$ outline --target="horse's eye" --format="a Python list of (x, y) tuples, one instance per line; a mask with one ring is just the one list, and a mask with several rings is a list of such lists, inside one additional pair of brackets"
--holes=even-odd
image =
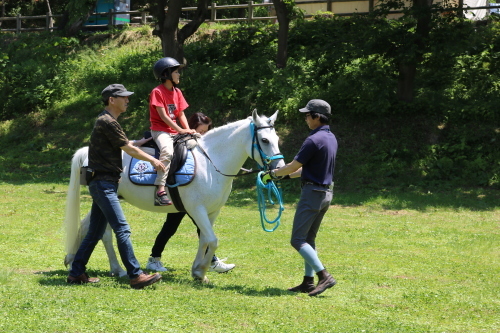
[(262, 142), (266, 144), (269, 144), (269, 140), (266, 138), (262, 138)]

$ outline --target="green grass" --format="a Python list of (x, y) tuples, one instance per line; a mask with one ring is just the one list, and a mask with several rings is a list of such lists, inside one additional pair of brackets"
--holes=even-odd
[[(67, 272), (62, 262), (64, 255), (62, 222), (64, 211), (66, 183), (19, 184), (0, 183), (0, 315), (0, 332), (126, 332), (138, 331), (167, 332), (496, 332), (500, 331), (500, 249), (498, 192), (480, 190), (433, 193), (338, 193), (323, 223), (317, 243), (321, 259), (338, 281), (338, 285), (315, 298), (285, 291), (300, 281), (303, 275), (301, 259), (289, 244), (295, 197), (290, 197), (279, 228), (271, 234), (261, 229), (253, 191), (235, 190), (216, 223), (215, 230), (219, 238), (218, 255), (237, 265), (229, 274), (208, 273), (211, 283), (206, 285), (197, 284), (190, 278), (190, 269), (197, 245), (195, 227), (186, 219), (168, 245), (163, 260), (168, 269), (161, 282), (139, 291), (130, 288), (127, 280), (107, 276), (108, 264), (102, 245), (97, 246), (88, 266), (90, 275), (102, 278), (98, 285), (74, 286), (65, 284)], [(144, 265), (155, 237), (165, 219), (163, 215), (141, 211), (124, 202), (125, 213), (132, 227), (134, 248), (139, 261)], [(82, 190), (82, 214), (88, 210), (91, 202), (86, 191)]]

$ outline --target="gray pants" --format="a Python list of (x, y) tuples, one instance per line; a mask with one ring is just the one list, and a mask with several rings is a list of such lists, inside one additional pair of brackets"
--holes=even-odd
[(291, 240), (291, 244), (298, 252), (305, 243), (308, 243), (315, 250), (315, 240), (323, 218), (329, 207), (333, 197), (333, 193), (332, 189), (325, 188), (315, 185), (307, 184), (302, 187), (301, 197), (298, 203), (294, 219)]

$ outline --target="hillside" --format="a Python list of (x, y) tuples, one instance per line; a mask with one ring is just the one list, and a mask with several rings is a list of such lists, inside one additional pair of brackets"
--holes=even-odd
[[(497, 22), (478, 28), (467, 22), (448, 22), (449, 26), (436, 27), (429, 42), (429, 52), (420, 66), (415, 100), (411, 103), (399, 103), (395, 97), (397, 74), (395, 60), (407, 53), (399, 42), (405, 31), (403, 26), (383, 20), (373, 21), (361, 18), (341, 19), (318, 19), (295, 24), (290, 31), (288, 67), (284, 69), (274, 68), (276, 26), (270, 25), (237, 25), (224, 28), (205, 26), (185, 46), (188, 67), (183, 71), (180, 85), (190, 105), (186, 113), (201, 111), (212, 117), (216, 126), (248, 116), (254, 108), (267, 116), (280, 109), (277, 126), (286, 160), (291, 160), (309, 131), (297, 109), (313, 98), (326, 99), (333, 107), (332, 129), (340, 141), (335, 185), (341, 190), (474, 186), (498, 188), (500, 164), (499, 138), (500, 67), (497, 60), (500, 56), (500, 36)], [(148, 127), (147, 104), (148, 93), (155, 85), (151, 67), (162, 55), (158, 40), (145, 28), (68, 38), (45, 34), (0, 35), (0, 119), (0, 169), (2, 181), (19, 182), (68, 181), (70, 155), (88, 140), (94, 119), (101, 109), (99, 93), (107, 84), (120, 82), (135, 93), (127, 114), (120, 120), (130, 138), (139, 138)], [(237, 186), (252, 186), (247, 180), (237, 181)]]

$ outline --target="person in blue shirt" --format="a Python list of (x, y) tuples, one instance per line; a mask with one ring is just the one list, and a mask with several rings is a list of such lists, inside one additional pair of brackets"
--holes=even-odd
[[(320, 260), (316, 251), (315, 240), (323, 218), (329, 208), (333, 195), (333, 176), (338, 145), (335, 135), (330, 131), (329, 122), (331, 115), (331, 107), (325, 100), (313, 99), (308, 102), (306, 106), (298, 111), (305, 113), (305, 120), (311, 131), (293, 161), (280, 169), (271, 170), (262, 176), (263, 183), (273, 179), (301, 177), (302, 190), (295, 214), (291, 239), (291, 245), (297, 250), (304, 260), (305, 264), (305, 273), (302, 283), (295, 287), (287, 289), (290, 291), (307, 293), (311, 296), (316, 296), (335, 285), (336, 281), (325, 268)], [(314, 284), (314, 272), (319, 278), (317, 285)]]

